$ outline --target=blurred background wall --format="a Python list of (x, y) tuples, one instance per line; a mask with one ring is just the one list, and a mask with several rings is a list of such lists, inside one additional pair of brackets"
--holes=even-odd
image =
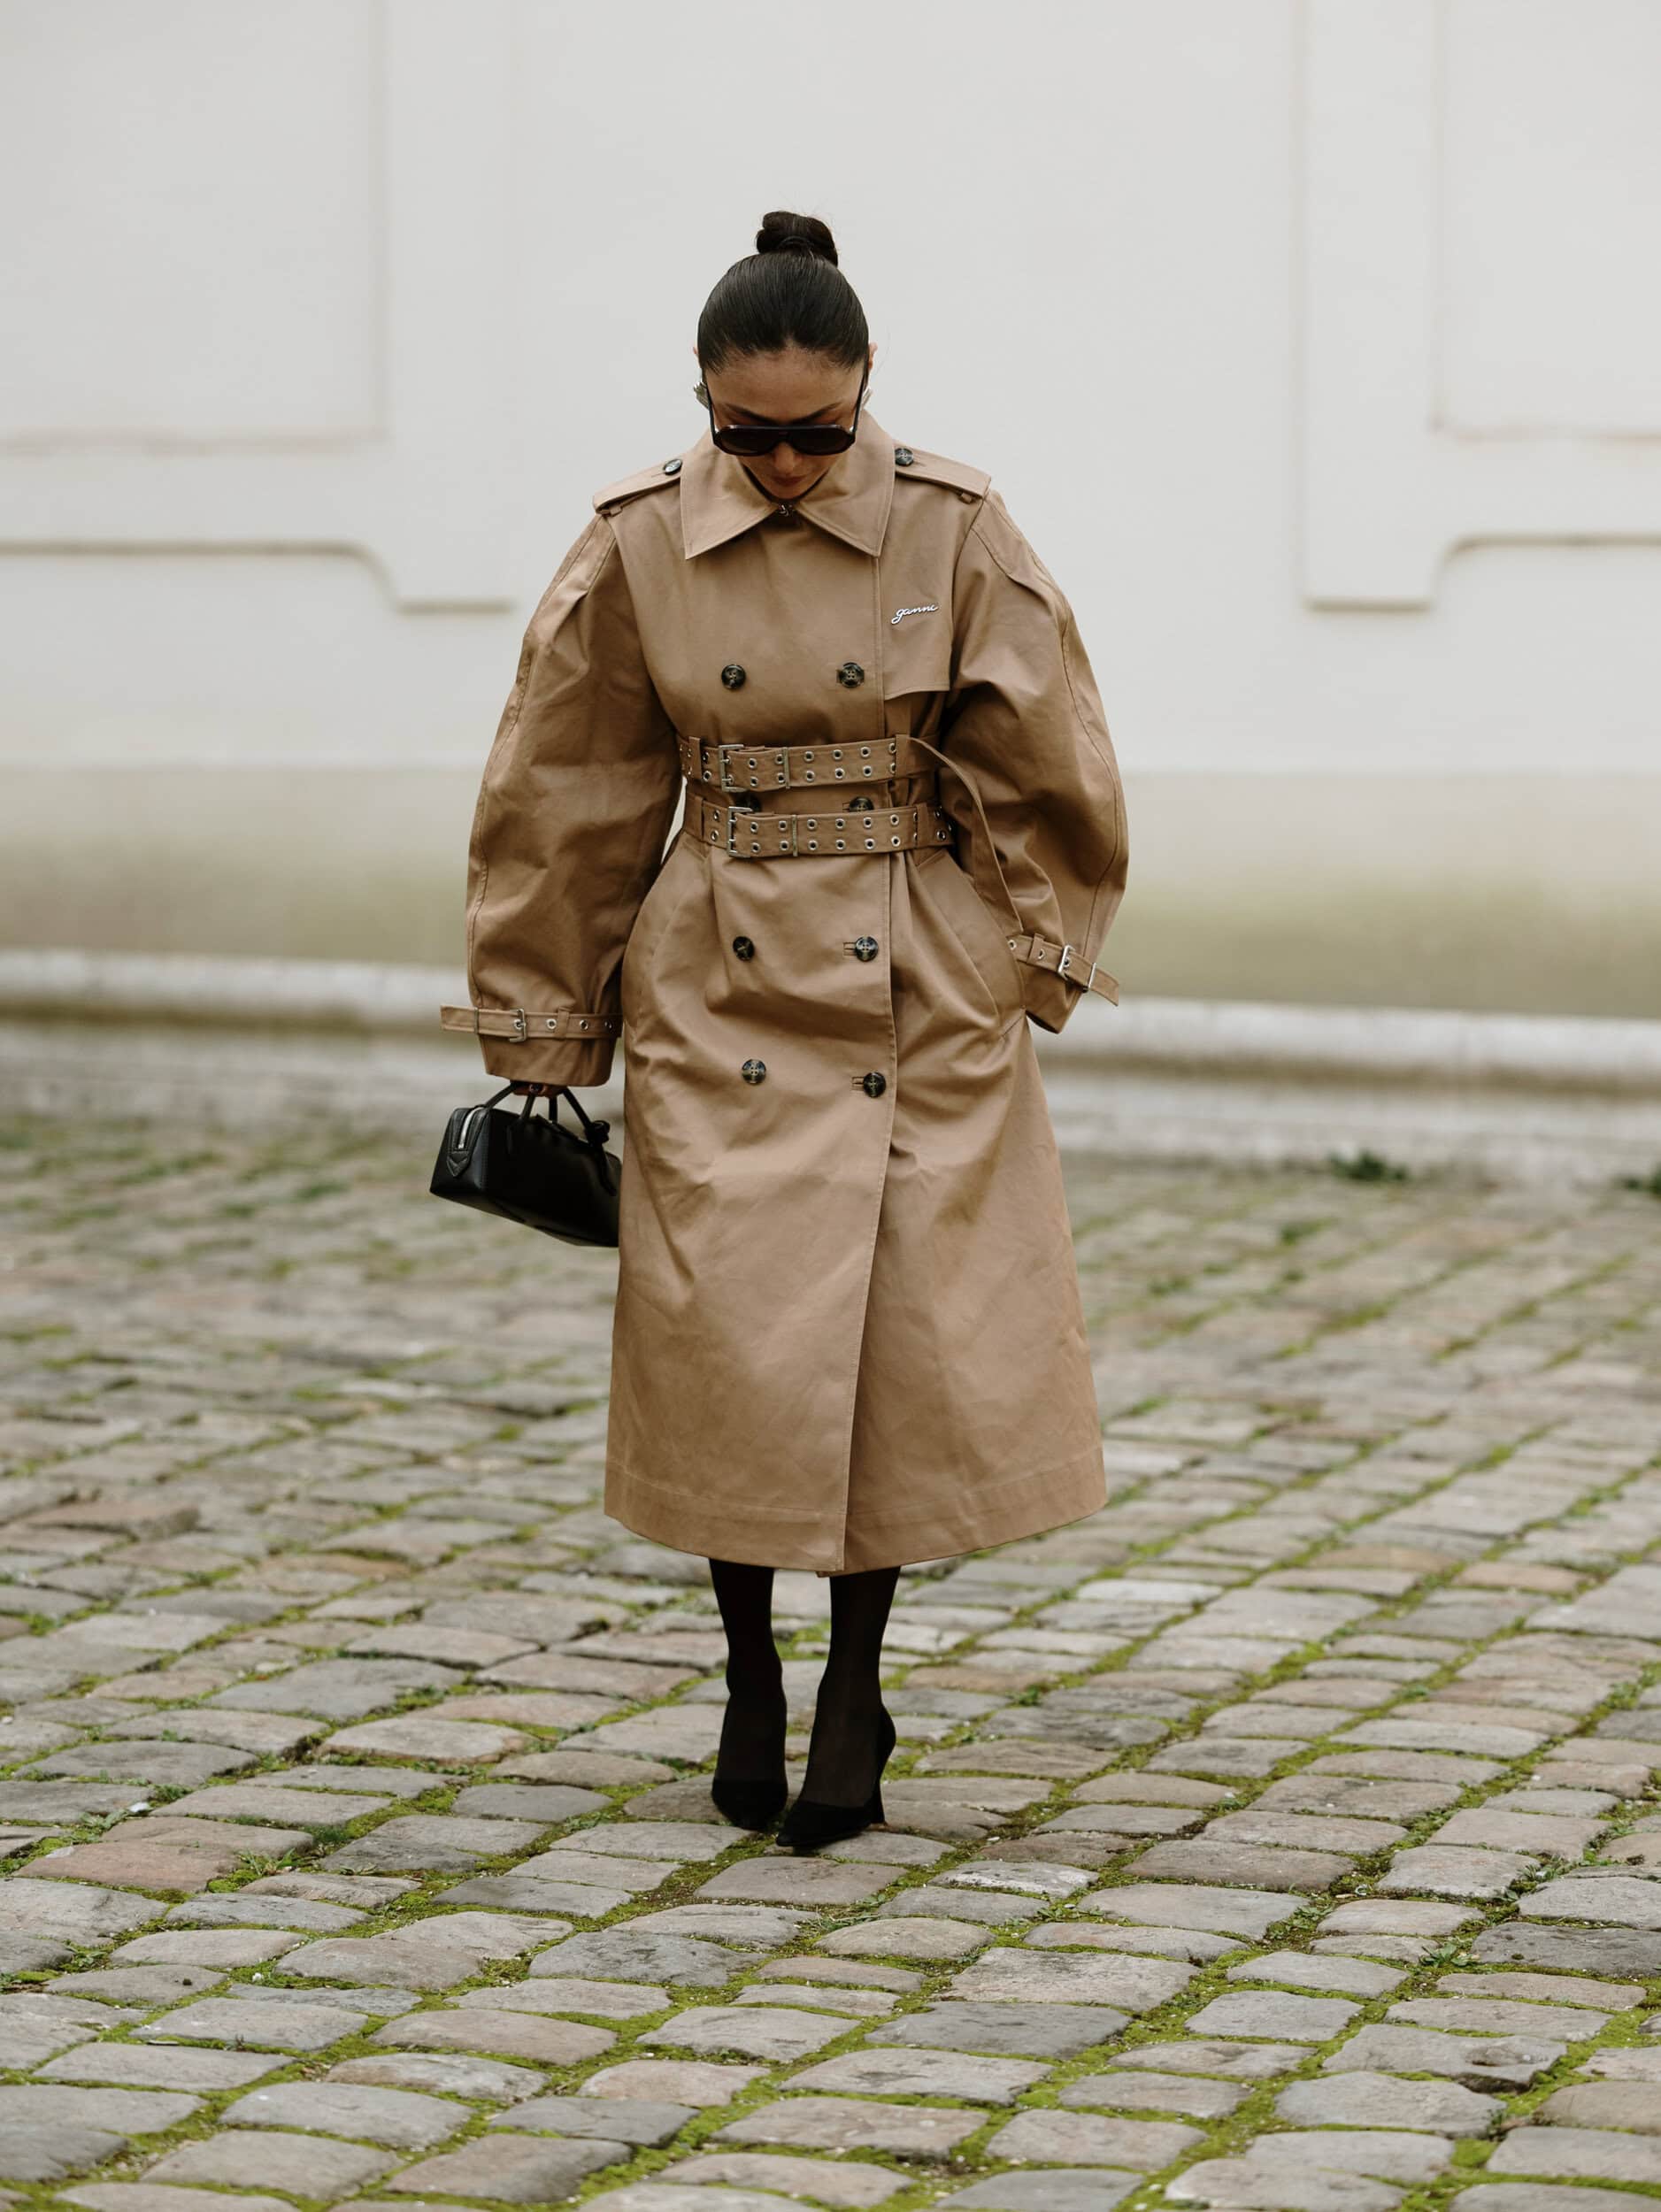
[(701, 431), (690, 342), (704, 293), (777, 204), (828, 219), (880, 343), (870, 406), (888, 433), (985, 467), (1075, 605), (1128, 781), (1133, 864), (1110, 962), (1132, 995), (1661, 1018), (1661, 292), (1654, 282), (1661, 222), (1661, 9), (1649, 0), (852, 0), (830, 11), (641, 0), (0, 0), (0, 941), (10, 948), (457, 964), (469, 816), (527, 613), (604, 482), (689, 446)]

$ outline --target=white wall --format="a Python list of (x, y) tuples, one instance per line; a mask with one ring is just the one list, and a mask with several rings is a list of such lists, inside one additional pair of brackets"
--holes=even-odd
[(847, 1), (831, 15), (743, 0), (689, 11), (657, 0), (0, 0), (0, 931), (13, 941), (448, 958), (458, 948), (465, 821), (527, 611), (604, 483), (696, 437), (691, 335), (704, 293), (773, 204), (825, 214), (880, 342), (872, 411), (891, 433), (985, 465), (1077, 607), (1132, 790), (1133, 877), (1115, 946), (1127, 989), (1661, 1014), (1661, 300), (1652, 277), (1661, 241), (1661, 10), (1647, 0), (952, 0)]

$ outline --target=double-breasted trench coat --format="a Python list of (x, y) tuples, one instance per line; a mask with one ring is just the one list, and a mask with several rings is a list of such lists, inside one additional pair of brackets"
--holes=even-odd
[(626, 1039), (625, 1127), (604, 1507), (632, 1532), (701, 1555), (835, 1573), (951, 1555), (1073, 1521), (1104, 1502), (1100, 1421), (1058, 1157), (1028, 1025), (1058, 1033), (1087, 992), (1118, 995), (1096, 960), (1125, 887), (1127, 841), (1122, 789), (1097, 688), (1068, 603), (980, 470), (895, 442), (867, 411), (854, 443), (797, 502), (781, 507), (710, 439), (604, 488), (534, 612), (480, 788), (469, 848), (465, 931), (470, 1004), (442, 1010), (446, 1026), (475, 1030), (493, 1076), (576, 1086), (602, 1084)]

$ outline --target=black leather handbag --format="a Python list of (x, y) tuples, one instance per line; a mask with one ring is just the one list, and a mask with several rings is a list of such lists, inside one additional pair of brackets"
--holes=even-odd
[[(568, 1087), (549, 1095), (549, 1116), (536, 1120), (531, 1115), (536, 1094), (528, 1094), (518, 1116), (496, 1103), (513, 1089), (511, 1082), (481, 1103), (458, 1109), (450, 1118), (429, 1186), (432, 1194), (541, 1231), (561, 1240), (584, 1245), (615, 1246), (619, 1243), (619, 1182), (621, 1161), (604, 1148), (610, 1124), (590, 1118)], [(568, 1098), (583, 1128), (581, 1135), (558, 1122), (558, 1098)]]

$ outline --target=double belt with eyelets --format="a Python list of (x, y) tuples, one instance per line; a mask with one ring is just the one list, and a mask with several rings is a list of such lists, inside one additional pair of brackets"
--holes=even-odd
[(694, 788), (688, 799), (688, 818), (696, 839), (722, 848), (738, 859), (816, 854), (877, 853), (953, 843), (954, 825), (943, 808), (923, 801), (890, 809), (873, 805), (835, 811), (775, 812), (703, 799)]
[(677, 744), (682, 772), (694, 787), (711, 783), (723, 791), (748, 792), (875, 781), (930, 772), (920, 746), (906, 733), (865, 741), (768, 746), (702, 740), (677, 732)]
[[(686, 819), (694, 837), (740, 858), (890, 851), (956, 844), (956, 825), (942, 806), (926, 800), (885, 809), (865, 794), (850, 800), (842, 810), (812, 813), (765, 811), (752, 793), (869, 779), (875, 781), (928, 773), (923, 755), (957, 775), (970, 794), (985, 837), (985, 856), (1012, 918), (1015, 913), (978, 789), (965, 769), (930, 742), (906, 734), (840, 745), (751, 747), (676, 735), (681, 766), (689, 784)], [(1118, 980), (1070, 942), (1058, 942), (1019, 927), (1005, 940), (1018, 962), (1052, 972), (1082, 992), (1118, 1002)], [(702, 797), (700, 782), (713, 782), (741, 795), (729, 804)]]

